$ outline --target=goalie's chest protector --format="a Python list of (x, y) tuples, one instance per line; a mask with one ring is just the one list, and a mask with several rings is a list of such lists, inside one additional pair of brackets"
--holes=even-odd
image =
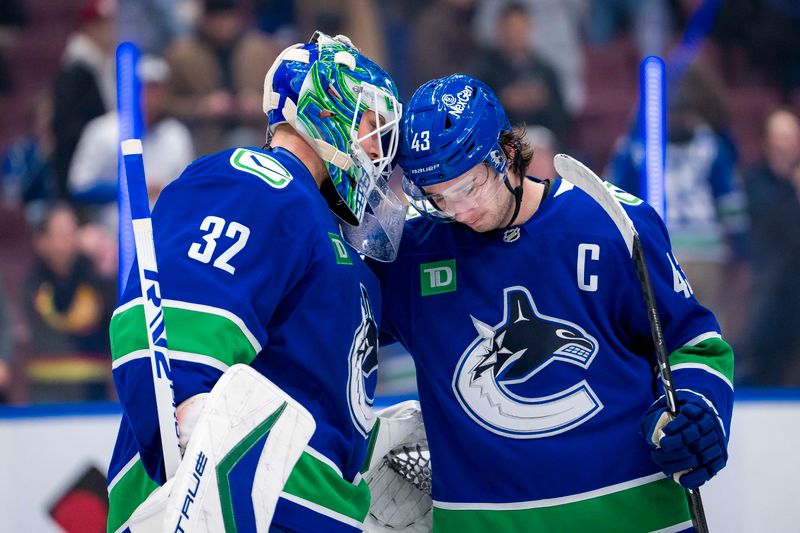
[[(649, 458), (649, 451), (638, 432), (640, 417), (655, 399), (654, 358), (646, 314), (632, 264), (620, 236), (610, 219), (585, 193), (558, 179), (534, 217), (519, 227), (480, 235), (459, 224), (438, 224), (422, 219), (408, 221), (398, 260), (388, 265), (372, 265), (383, 282), (383, 328), (403, 343), (416, 360), (420, 399), (432, 453), (434, 500), (441, 502), (531, 502), (587, 492), (657, 474), (658, 470)], [(663, 292), (659, 284), (657, 297), (691, 311), (684, 296)], [(715, 329), (716, 323), (700, 311), (700, 330)], [(669, 346), (679, 341), (676, 327), (665, 327)], [(664, 241), (661, 260), (667, 264), (668, 243)]]

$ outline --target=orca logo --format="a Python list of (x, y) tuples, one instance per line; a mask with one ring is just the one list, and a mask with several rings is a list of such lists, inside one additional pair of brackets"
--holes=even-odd
[(366, 437), (374, 425), (376, 418), (373, 408), (374, 393), (377, 377), (378, 360), (377, 356), (378, 338), (378, 329), (370, 306), (369, 297), (365, 287), (360, 285), (361, 297), (360, 301), (361, 313), (361, 321), (355, 332), (349, 355), (348, 396), (348, 402), (353, 422), (361, 434)]
[(471, 316), (478, 335), (462, 355), (457, 365), (451, 385), (462, 407), (473, 420), (488, 430), (507, 437), (519, 439), (540, 438), (564, 432), (580, 425), (595, 415), (604, 407), (587, 382), (583, 380), (557, 393), (539, 397), (526, 397), (514, 392), (515, 386), (526, 382), (549, 365), (562, 362), (588, 368), (597, 353), (598, 345), (597, 340), (576, 324), (540, 313), (527, 289), (519, 286), (504, 289), (504, 316), (502, 321), (493, 327)]

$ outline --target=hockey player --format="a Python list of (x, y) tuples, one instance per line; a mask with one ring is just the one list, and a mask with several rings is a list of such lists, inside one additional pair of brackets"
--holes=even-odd
[(381, 280), (383, 299), (382, 329), (403, 344), (414, 357), (433, 473), (433, 531), (455, 532), (602, 531), (626, 532), (692, 530), (684, 487), (699, 487), (725, 465), (732, 406), (732, 349), (721, 337), (714, 315), (697, 302), (671, 250), (665, 225), (647, 204), (616, 189), (644, 242), (678, 394), (679, 414), (668, 424), (662, 387), (656, 376), (654, 350), (641, 290), (624, 242), (610, 218), (590, 196), (561, 179), (542, 181), (524, 174), (532, 154), (519, 129), (512, 128), (496, 96), (485, 84), (468, 76), (454, 75), (424, 83), (404, 108), (398, 161), (404, 172), (403, 187), (422, 216), (408, 221), (396, 262), (370, 264)]
[[(290, 46), (277, 59), (265, 78), (264, 108), (270, 125), (265, 149), (235, 148), (198, 159), (164, 190), (152, 215), (181, 444), (190, 445), (195, 422), (203, 415), (209, 392), (227, 369), (238, 362), (250, 366), (311, 413), (317, 427), (282, 491), (270, 526), (278, 531), (360, 531), (369, 506), (369, 491), (359, 474), (374, 417), (371, 406), (375, 384), (377, 328), (380, 306), (379, 284), (356, 252), (344, 242), (336, 215), (355, 226), (367, 211), (374, 212), (396, 150), (401, 109), (394, 82), (379, 66), (357, 51), (345, 37), (331, 38), (318, 33), (310, 43)], [(112, 320), (113, 372), (124, 414), (109, 471), (109, 531), (125, 531), (132, 513), (165, 479), (156, 415), (139, 279), (133, 274)], [(256, 523), (251, 498), (263, 484), (254, 472), (259, 455), (245, 454), (230, 468), (226, 490), (233, 504), (228, 516), (240, 531), (264, 531), (270, 524)]]

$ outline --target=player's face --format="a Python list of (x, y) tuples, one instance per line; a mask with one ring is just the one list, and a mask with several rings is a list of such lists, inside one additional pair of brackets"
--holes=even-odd
[(482, 163), (455, 179), (425, 188), (426, 197), (439, 209), (457, 221), (478, 232), (484, 232), (493, 230), (503, 226), (505, 220), (508, 216), (508, 210), (513, 207), (513, 199), (512, 195), (502, 193), (504, 177), (495, 170), (486, 164)]
[(380, 140), (379, 136), (374, 134), (378, 128), (378, 117), (374, 111), (370, 110), (365, 110), (362, 115), (358, 130), (358, 141), (365, 153), (373, 160), (377, 159), (381, 156), (380, 144)]

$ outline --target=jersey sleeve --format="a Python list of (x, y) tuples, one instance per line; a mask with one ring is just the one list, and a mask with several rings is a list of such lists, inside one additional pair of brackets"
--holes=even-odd
[[(667, 229), (661, 219), (649, 205), (643, 203), (628, 210), (640, 235), (662, 326), (674, 382), (677, 389), (688, 389), (705, 397), (716, 409), (728, 434), (733, 400), (733, 351), (729, 344), (722, 339), (719, 326), (712, 312), (701, 305), (694, 296), (691, 286), (671, 250)], [(631, 285), (632, 294), (628, 296), (637, 302), (636, 310), (632, 313), (633, 327), (639, 336), (650, 338), (651, 334), (646, 311), (640, 290), (637, 283)], [(663, 388), (659, 380), (658, 386), (663, 394)]]
[[(307, 240), (295, 218), (288, 217), (280, 194), (291, 196), (291, 190), (269, 190), (266, 185), (237, 177), (211, 177), (205, 178), (179, 179), (163, 191), (152, 216), (162, 302), (176, 405), (196, 394), (210, 390), (224, 371), (234, 363), (250, 364), (268, 340), (270, 319), (282, 297), (300, 278), (307, 268), (309, 260), (303, 246)], [(120, 305), (115, 312), (111, 324), (113, 371), (116, 388), (148, 474), (156, 481), (163, 482), (160, 445), (138, 266), (134, 264)]]

